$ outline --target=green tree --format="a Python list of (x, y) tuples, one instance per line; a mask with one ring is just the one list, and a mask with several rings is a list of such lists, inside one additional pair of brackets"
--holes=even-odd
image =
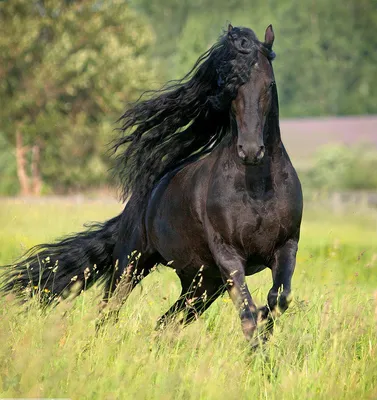
[[(18, 174), (25, 193), (31, 189), (28, 175), (34, 175), (35, 180), (41, 179), (55, 190), (101, 183), (107, 178), (108, 162), (105, 155), (106, 145), (110, 140), (114, 122), (120, 115), (127, 102), (132, 101), (155, 81), (156, 71), (155, 64), (151, 64), (147, 54), (154, 41), (154, 36), (145, 19), (136, 13), (125, 0), (99, 1), (89, 0), (73, 1), (41, 0), (36, 1), (14, 0), (0, 3), (0, 52), (2, 58), (0, 68), (1, 128), (8, 143), (17, 147)], [(31, 172), (27, 172), (31, 161)]]
[(327, 145), (320, 149), (316, 154), (313, 167), (303, 175), (304, 181), (307, 187), (323, 188), (329, 190), (361, 190), (366, 189), (373, 190), (377, 189), (377, 175), (373, 172), (377, 170), (377, 150), (370, 146), (364, 144), (354, 147), (350, 147), (342, 144), (340, 145)]

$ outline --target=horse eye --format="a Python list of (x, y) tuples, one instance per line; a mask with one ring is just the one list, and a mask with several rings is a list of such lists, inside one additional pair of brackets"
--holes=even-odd
[(276, 82), (274, 81), (272, 81), (269, 85), (270, 90), (273, 86), (275, 86)]

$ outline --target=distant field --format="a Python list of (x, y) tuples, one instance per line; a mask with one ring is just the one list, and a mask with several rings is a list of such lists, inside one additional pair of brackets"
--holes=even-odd
[[(320, 399), (377, 399), (377, 214), (354, 210), (335, 216), (322, 207), (306, 205), (297, 267), (293, 282), (294, 299), (288, 312), (279, 319), (274, 336), (267, 344), (252, 352), (243, 338), (237, 314), (227, 295), (218, 300), (203, 317), (185, 329), (172, 325), (161, 334), (154, 331), (155, 321), (175, 300), (179, 293), (179, 282), (172, 271), (162, 267), (146, 279), (133, 293), (123, 310), (118, 325), (108, 325), (97, 338), (94, 328), (100, 291), (96, 287), (70, 304), (64, 303), (46, 313), (41, 313), (33, 306), (24, 312), (9, 299), (0, 298), (0, 397), (62, 397), (76, 399)], [(84, 221), (109, 219), (123, 208), (117, 204), (54, 202), (43, 204), (17, 204), (0, 201), (0, 264), (9, 263), (30, 246), (81, 229)], [(271, 281), (269, 272), (265, 271), (248, 279), (249, 286), (258, 304), (264, 304)]]
[(352, 146), (363, 143), (369, 143), (377, 147), (377, 116), (348, 116), (345, 117), (307, 118), (285, 119), (281, 120), (280, 124), (283, 141), (296, 167), (301, 168), (305, 168), (310, 166), (315, 152), (321, 147), (329, 144), (340, 143)]

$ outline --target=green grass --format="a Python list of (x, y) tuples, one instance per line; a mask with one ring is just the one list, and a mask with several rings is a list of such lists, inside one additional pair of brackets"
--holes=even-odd
[[(8, 298), (0, 298), (0, 397), (68, 397), (74, 399), (337, 399), (377, 399), (377, 213), (369, 215), (360, 212), (334, 215), (320, 207), (308, 207), (305, 213), (297, 265), (293, 281), (294, 299), (289, 310), (278, 321), (274, 335), (268, 343), (253, 351), (244, 340), (236, 312), (227, 295), (223, 296), (197, 321), (185, 329), (172, 325), (160, 334), (154, 331), (156, 319), (174, 302), (179, 293), (179, 282), (172, 271), (162, 267), (144, 280), (141, 286), (135, 289), (123, 310), (118, 325), (108, 324), (99, 336), (94, 336), (100, 290), (96, 287), (72, 302), (66, 302), (43, 314), (33, 304), (25, 311)], [(3, 202), (1, 206), (0, 263), (9, 263), (27, 247), (81, 229), (82, 222), (109, 218), (119, 212), (121, 207), (115, 205), (54, 203), (41, 205)], [(269, 271), (248, 278), (249, 287), (258, 304), (263, 305), (271, 282)]]

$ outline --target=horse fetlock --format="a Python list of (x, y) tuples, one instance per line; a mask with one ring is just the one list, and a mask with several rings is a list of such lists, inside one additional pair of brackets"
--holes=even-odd
[(257, 327), (256, 319), (252, 318), (243, 318), (245, 319), (241, 319), (241, 324), (242, 330), (244, 335), (247, 340), (251, 340)]
[(278, 301), (278, 306), (281, 313), (285, 312), (289, 306), (292, 300), (292, 295), (290, 291), (288, 292), (283, 291), (280, 295)]
[(270, 312), (270, 308), (266, 305), (267, 306), (260, 307), (258, 310), (258, 323), (264, 321), (268, 318)]

